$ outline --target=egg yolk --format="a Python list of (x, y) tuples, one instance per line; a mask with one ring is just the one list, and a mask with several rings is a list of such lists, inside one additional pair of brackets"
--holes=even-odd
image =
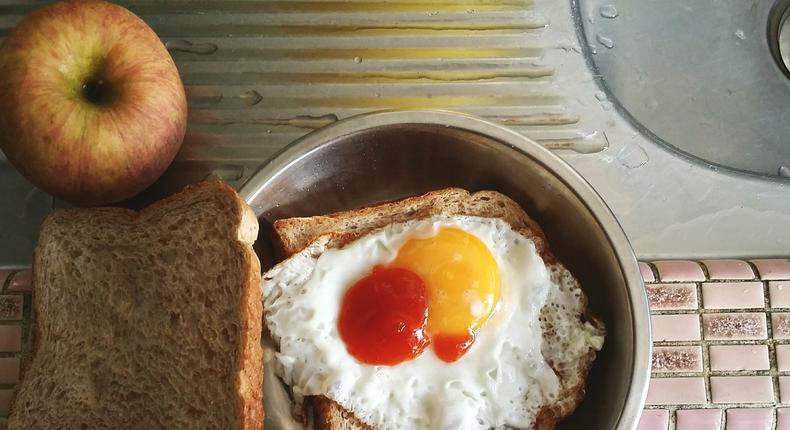
[(411, 239), (402, 246), (390, 267), (406, 269), (420, 277), (427, 288), (428, 310), (427, 331), (437, 356), (445, 362), (453, 362), (460, 358), (474, 342), (475, 334), (495, 310), (500, 297), (500, 276), (497, 263), (487, 246), (475, 236), (457, 228), (442, 228), (434, 236), (423, 239)]
[(346, 292), (341, 305), (338, 326), (340, 337), (345, 343), (349, 353), (363, 363), (374, 365), (394, 365), (414, 358), (421, 354), (430, 342), (425, 333), (428, 309), (426, 290), (423, 280), (412, 271), (396, 268), (383, 268), (377, 266), (371, 273), (358, 281)]

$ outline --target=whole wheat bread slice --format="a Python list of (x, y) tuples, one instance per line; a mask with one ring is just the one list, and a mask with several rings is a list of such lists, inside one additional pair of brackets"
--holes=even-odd
[[(457, 188), (447, 188), (385, 204), (321, 216), (289, 218), (276, 221), (273, 226), (275, 250), (280, 257), (284, 258), (299, 252), (321, 236), (330, 236), (328, 248), (339, 248), (366, 234), (390, 224), (440, 215), (465, 215), (500, 219), (506, 222), (515, 230), (534, 241), (537, 250), (555, 277), (569, 274), (550, 251), (543, 231), (516, 202), (504, 195), (493, 191), (482, 191), (473, 193)], [(583, 397), (585, 380), (596, 353), (590, 349), (580, 361), (579, 366), (562, 361), (561, 357), (546, 356), (547, 361), (563, 381), (558, 403), (544, 407), (538, 415), (534, 426), (529, 430), (549, 430), (574, 410)], [(309, 419), (320, 430), (369, 430), (369, 427), (332, 400), (322, 396), (315, 396), (305, 399), (305, 410), (312, 414)], [(603, 325), (587, 308), (586, 298), (579, 288), (579, 293), (583, 299), (577, 315), (580, 319), (591, 323), (603, 332)], [(542, 312), (541, 324), (549, 337), (553, 335), (551, 311), (547, 305)], [(558, 338), (551, 340), (561, 342)]]
[(262, 388), (260, 264), (251, 246), (257, 237), (258, 223), (254, 213), (231, 187), (221, 182), (205, 182), (188, 188), (139, 212), (119, 208), (67, 209), (53, 212), (43, 224), (33, 261), (34, 345), (12, 402), (8, 429), (198, 429), (262, 429)]

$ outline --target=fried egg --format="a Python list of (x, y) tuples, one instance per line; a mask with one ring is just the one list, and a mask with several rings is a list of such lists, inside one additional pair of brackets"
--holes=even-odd
[[(304, 396), (323, 395), (335, 401), (363, 422), (377, 429), (433, 428), (442, 429), (484, 429), (501, 427), (530, 428), (542, 407), (562, 401), (563, 372), (554, 368), (572, 366), (591, 350), (601, 349), (603, 331), (577, 317), (585, 301), (573, 278), (546, 266), (532, 241), (515, 231), (503, 220), (464, 216), (439, 216), (390, 225), (338, 249), (327, 249), (328, 237), (324, 237), (271, 269), (262, 280), (266, 326), (280, 350), (276, 354), (276, 374), (291, 388), (298, 405)], [(540, 314), (548, 302), (551, 312)], [(564, 339), (551, 345), (551, 339)]]

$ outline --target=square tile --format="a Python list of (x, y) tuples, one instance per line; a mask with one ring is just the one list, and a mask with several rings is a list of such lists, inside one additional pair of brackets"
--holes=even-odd
[(0, 325), (0, 352), (20, 352), (22, 344), (22, 326), (18, 325)]
[(776, 345), (775, 347), (777, 367), (777, 370), (782, 371), (790, 371), (790, 345)]
[(709, 279), (714, 280), (748, 280), (756, 278), (751, 266), (746, 261), (738, 260), (703, 260), (702, 263), (707, 269)]
[(31, 270), (26, 270), (15, 273), (9, 285), (8, 290), (16, 292), (27, 292), (32, 290), (32, 275)]
[(0, 320), (18, 320), (22, 319), (23, 311), (24, 297), (21, 295), (0, 295)]
[(691, 404), (702, 404), (706, 403), (706, 399), (704, 378), (700, 377), (678, 377), (674, 378), (651, 378), (648, 390), (646, 404), (651, 405), (668, 405)]
[(775, 312), (771, 314), (772, 328), (773, 339), (790, 339), (790, 313), (783, 313)]
[(680, 315), (651, 315), (651, 322), (653, 337), (653, 341), (689, 341), (700, 340), (700, 334), (699, 317), (695, 314), (684, 314)]
[(777, 423), (776, 430), (790, 430), (790, 408), (777, 408)]
[(772, 426), (772, 409), (768, 408), (741, 409), (728, 409), (726, 413), (726, 430), (771, 430)]
[(774, 402), (773, 384), (770, 376), (711, 376), (710, 380), (712, 403), (759, 403)]
[(18, 357), (2, 357), (0, 360), (0, 384), (14, 384), (18, 382), (20, 369), (20, 361)]
[(668, 428), (669, 418), (669, 411), (658, 409), (644, 409), (637, 427), (637, 430), (665, 430)]
[(754, 308), (764, 308), (765, 304), (763, 288), (762, 282), (726, 282), (702, 283), (703, 306), (707, 309), (731, 309)]
[(757, 268), (760, 279), (767, 280), (790, 280), (790, 260), (786, 259), (757, 259), (751, 261)]
[(780, 396), (779, 402), (785, 404), (790, 404), (790, 376), (779, 376), (778, 378), (779, 398)]
[(696, 284), (690, 283), (678, 283), (674, 284), (656, 284), (646, 285), (646, 291), (651, 310), (691, 309), (697, 309), (698, 305)]
[(766, 370), (770, 369), (769, 353), (767, 345), (711, 345), (709, 348), (709, 354), (711, 370), (716, 371), (761, 370)]
[(14, 390), (12, 389), (2, 389), (0, 392), (0, 416), (7, 416), (9, 411), (9, 407)]
[(685, 409), (676, 411), (676, 425), (675, 430), (721, 430), (722, 413), (722, 409)]
[(661, 346), (657, 346), (653, 348), (652, 359), (652, 371), (657, 373), (674, 372), (702, 372), (702, 352), (701, 347), (697, 346), (665, 347)]
[(769, 281), (769, 290), (770, 306), (773, 308), (786, 308), (790, 307), (790, 281)]
[(748, 339), (767, 339), (767, 333), (766, 318), (764, 313), (717, 313), (713, 314), (703, 314), (704, 337), (709, 340)]
[(692, 261), (674, 260), (658, 261), (653, 263), (657, 270), (659, 275), (660, 282), (697, 282), (707, 280), (701, 266), (697, 263)]
[(651, 283), (655, 282), (655, 276), (653, 272), (651, 267), (647, 263), (643, 262), (639, 262), (639, 266), (642, 277), (645, 283)]

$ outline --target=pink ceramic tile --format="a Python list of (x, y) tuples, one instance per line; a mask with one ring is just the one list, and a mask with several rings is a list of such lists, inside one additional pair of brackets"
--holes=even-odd
[(665, 430), (668, 428), (669, 418), (669, 411), (658, 409), (649, 410), (645, 409), (642, 413), (637, 429), (638, 430)]
[(742, 409), (728, 409), (726, 413), (726, 430), (771, 430), (772, 426), (772, 408), (758, 408)]
[(765, 304), (764, 299), (763, 286), (762, 282), (728, 282), (702, 283), (703, 307), (709, 309), (730, 309), (753, 308), (764, 308)]
[(14, 390), (12, 389), (4, 389), (0, 391), (0, 415), (4, 416), (8, 415), (11, 398), (13, 394)]
[(790, 376), (778, 376), (779, 395), (779, 399), (781, 403), (786, 404), (790, 404)]
[(676, 411), (676, 425), (675, 430), (721, 430), (722, 413), (721, 409), (687, 409)]
[(652, 361), (652, 371), (657, 373), (668, 372), (702, 372), (702, 354), (701, 347), (697, 346), (665, 347), (658, 346), (653, 348)]
[(711, 370), (717, 371), (738, 370), (766, 370), (770, 368), (768, 348), (766, 345), (710, 345), (709, 352)]
[(776, 356), (777, 368), (780, 371), (790, 371), (790, 345), (775, 345)]
[(790, 307), (790, 281), (769, 281), (769, 288), (770, 306), (773, 308), (785, 308)]
[(32, 278), (30, 269), (25, 271), (17, 272), (13, 277), (9, 286), (9, 291), (31, 291), (31, 278)]
[(698, 306), (696, 285), (692, 283), (681, 283), (679, 284), (656, 284), (646, 285), (646, 291), (651, 309), (656, 310), (679, 309), (697, 309)]
[(639, 262), (639, 266), (642, 277), (645, 283), (651, 283), (655, 282), (655, 276), (651, 268), (648, 264), (643, 262)]
[(653, 341), (687, 341), (700, 340), (700, 333), (699, 320), (697, 314), (683, 314), (681, 315), (652, 315), (651, 318)]
[(653, 263), (657, 269), (660, 282), (688, 282), (703, 281), (707, 279), (701, 267), (698, 263), (691, 261), (671, 260), (669, 261), (657, 261)]
[(0, 352), (17, 352), (21, 351), (22, 327), (17, 325), (2, 325), (0, 328)]
[(647, 396), (646, 404), (651, 405), (686, 404), (704, 404), (706, 401), (704, 377), (678, 377), (676, 378), (651, 378)]
[(19, 320), (22, 318), (23, 306), (23, 295), (0, 295), (0, 320)]
[(4, 357), (0, 359), (0, 384), (14, 384), (18, 381), (19, 375), (20, 366), (20, 362), (18, 357)]
[(703, 260), (702, 262), (707, 270), (709, 279), (714, 280), (748, 280), (756, 278), (751, 266), (747, 262), (740, 260)]
[(771, 315), (773, 335), (773, 339), (790, 339), (790, 313), (776, 313), (776, 312)]
[(703, 314), (703, 326), (705, 339), (711, 340), (742, 339), (766, 339), (767, 335), (767, 331), (765, 314), (761, 313), (716, 313), (716, 314)]
[(777, 408), (777, 423), (776, 430), (790, 430), (790, 408)]
[(790, 260), (786, 259), (759, 259), (750, 261), (756, 266), (760, 278), (764, 280), (790, 280)]
[(774, 401), (773, 384), (770, 376), (712, 376), (710, 379), (712, 402), (717, 403), (761, 403)]

